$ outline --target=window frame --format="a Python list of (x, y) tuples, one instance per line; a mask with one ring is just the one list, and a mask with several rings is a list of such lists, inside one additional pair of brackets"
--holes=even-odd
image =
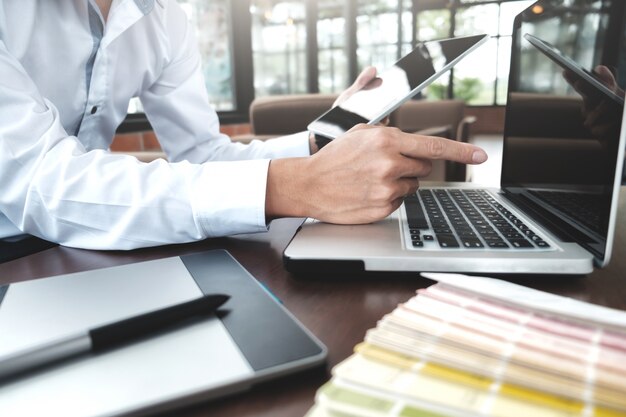
[[(254, 90), (253, 71), (247, 70), (253, 67), (253, 62), (251, 32), (251, 17), (249, 12), (250, 0), (230, 0), (230, 18), (232, 49), (234, 98), (234, 110), (226, 111), (218, 111), (219, 119), (221, 124), (228, 124), (245, 123), (249, 121), (248, 109), (254, 98)], [(124, 133), (153, 130), (145, 113), (129, 113), (117, 129), (116, 133)]]
[[(234, 111), (218, 111), (220, 123), (225, 124), (245, 123), (249, 121), (248, 109), (255, 97), (252, 40), (252, 17), (250, 13), (251, 0), (230, 0), (230, 10), (233, 69), (234, 103)], [(397, 56), (401, 55), (403, 45), (409, 44), (414, 48), (417, 43), (417, 18), (420, 11), (445, 8), (450, 10), (450, 36), (454, 35), (457, 10), (488, 4), (499, 4), (517, 0), (486, 0), (466, 3), (462, 0), (409, 0), (398, 0), (398, 29)], [(306, 61), (307, 80), (306, 84), (308, 93), (319, 93), (319, 49), (317, 36), (318, 0), (305, 0), (305, 24), (307, 37), (305, 57)], [(343, 4), (343, 15), (345, 19), (345, 51), (347, 59), (348, 80), (354, 80), (359, 73), (357, 28), (358, 0), (346, 0)], [(117, 133), (150, 130), (151, 126), (145, 113), (128, 114), (118, 129)], [(411, 15), (411, 33), (403, 33), (402, 15), (408, 11)], [(498, 79), (494, 83), (494, 99), (491, 105), (475, 105), (470, 107), (501, 107), (505, 105), (497, 103)], [(447, 98), (453, 98), (453, 78), (454, 74), (452, 69), (449, 76)], [(494, 38), (499, 43), (499, 38), (509, 36), (497, 34)]]

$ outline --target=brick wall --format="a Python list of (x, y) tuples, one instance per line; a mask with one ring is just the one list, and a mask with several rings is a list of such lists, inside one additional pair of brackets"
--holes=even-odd
[[(466, 107), (465, 112), (466, 116), (475, 116), (478, 120), (470, 127), (471, 134), (502, 134), (504, 127), (504, 121), (505, 107)], [(153, 131), (146, 131), (116, 135), (111, 146), (111, 151), (126, 152), (153, 151), (160, 151), (160, 146)], [(249, 123), (236, 124), (222, 125), (220, 131), (230, 136), (245, 135), (251, 133), (251, 127)]]
[[(140, 132), (121, 134), (116, 135), (111, 146), (111, 151), (122, 152), (158, 151), (161, 149), (155, 134), (151, 131), (146, 131), (144, 132)], [(251, 132), (250, 124), (246, 123), (244, 124), (238, 124), (222, 125), (220, 129), (222, 133), (232, 136), (247, 134)]]

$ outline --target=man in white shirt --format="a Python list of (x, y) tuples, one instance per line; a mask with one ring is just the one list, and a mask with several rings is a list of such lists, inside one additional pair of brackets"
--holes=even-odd
[[(235, 143), (220, 133), (217, 115), (209, 105), (193, 32), (184, 13), (174, 0), (0, 0), (0, 210), (18, 230), (69, 246), (96, 249), (124, 249), (193, 241), (213, 236), (266, 231), (270, 219), (287, 216), (306, 216), (337, 223), (365, 223), (383, 218), (399, 206), (403, 196), (418, 189), (418, 178), (430, 172), (430, 159), (448, 159), (466, 163), (482, 163), (488, 156), (478, 147), (437, 138), (409, 135), (392, 128), (359, 126), (319, 151), (307, 133), (246, 145)], [(111, 154), (108, 149), (132, 97), (139, 97), (169, 162), (160, 159), (146, 165), (129, 156)], [(371, 71), (360, 77), (359, 84), (375, 76)]]

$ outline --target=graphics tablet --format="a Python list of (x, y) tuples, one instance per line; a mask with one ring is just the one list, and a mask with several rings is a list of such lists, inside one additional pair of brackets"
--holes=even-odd
[(469, 53), (484, 43), (490, 38), (486, 35), (475, 35), (420, 43), (414, 50), (394, 64), (391, 68), (381, 72), (376, 79), (363, 89), (355, 93), (340, 105), (334, 107), (313, 122), (309, 124), (308, 130), (314, 133), (332, 139), (344, 133), (357, 124), (361, 123), (376, 124), (409, 99), (425, 88), (450, 69)]
[(0, 357), (54, 340), (82, 330), (197, 298), (204, 294), (223, 293), (232, 296), (218, 311), (217, 315), (187, 323), (174, 329), (102, 354), (83, 356), (0, 384), (0, 416), (98, 416), (139, 415), (170, 410), (175, 407), (209, 399), (250, 388), (257, 383), (321, 364), (326, 360), (326, 348), (306, 329), (225, 250), (206, 252), (35, 280), (0, 287)]

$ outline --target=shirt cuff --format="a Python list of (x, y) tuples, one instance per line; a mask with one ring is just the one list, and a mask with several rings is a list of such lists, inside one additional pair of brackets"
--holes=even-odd
[(303, 157), (311, 155), (310, 151), (309, 132), (305, 131), (264, 141), (265, 145), (270, 153), (278, 156), (282, 158), (293, 157)]
[(192, 203), (195, 219), (199, 227), (207, 237), (212, 237), (246, 233), (264, 232), (268, 230), (265, 217), (265, 201), (269, 159), (259, 160), (220, 162), (211, 162), (203, 164), (203, 171), (192, 186)]

